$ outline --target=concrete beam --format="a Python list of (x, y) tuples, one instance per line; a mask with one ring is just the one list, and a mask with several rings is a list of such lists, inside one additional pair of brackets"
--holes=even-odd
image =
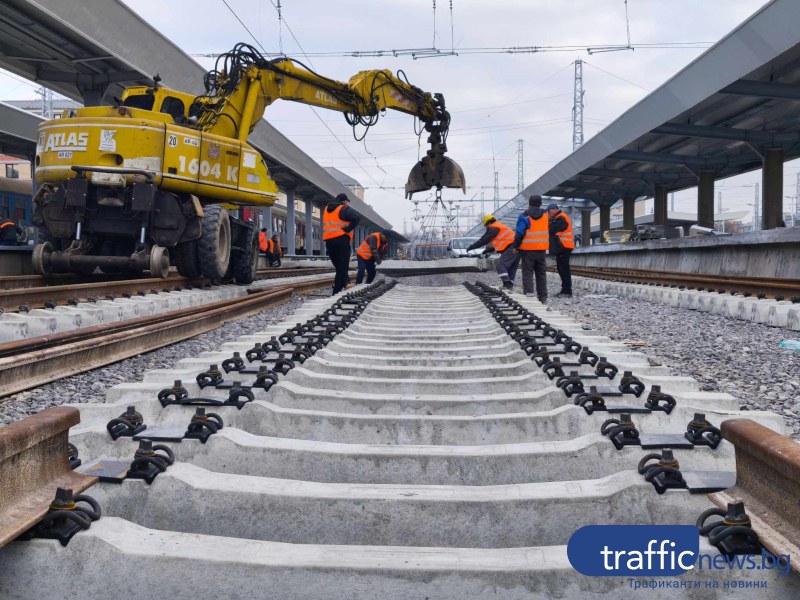
[(800, 100), (800, 85), (773, 82), (749, 80), (740, 80), (723, 88), (719, 93), (759, 97), (788, 99), (795, 100)]
[(599, 168), (590, 168), (582, 171), (582, 175), (610, 178), (614, 178), (643, 180), (651, 183), (655, 183), (673, 181), (683, 178), (685, 175), (682, 170), (654, 172), (641, 172), (626, 170), (619, 170)]
[(800, 138), (800, 133), (796, 132), (784, 133), (727, 127), (705, 126), (686, 124), (667, 123), (653, 129), (651, 133), (688, 137), (741, 141), (772, 144), (797, 142)]
[(583, 246), (589, 246), (591, 242), (591, 215), (592, 211), (588, 209), (581, 209), (581, 225), (582, 229), (581, 234), (581, 242)]
[(654, 204), (654, 225), (667, 225), (667, 194), (668, 190), (665, 186), (659, 185), (655, 187)]
[(610, 205), (604, 204), (600, 206), (600, 239), (602, 242), (604, 233), (610, 230)]
[(620, 196), (630, 193), (632, 187), (646, 187), (646, 184), (640, 179), (631, 184), (623, 184), (617, 185), (601, 181), (577, 181), (569, 180), (559, 185), (555, 190), (566, 190), (570, 189), (591, 190), (595, 190), (599, 192), (608, 192), (616, 194)]
[(762, 200), (761, 227), (765, 230), (780, 227), (783, 220), (783, 171), (784, 151), (782, 147), (765, 149), (762, 177), (762, 187), (763, 193)]
[(697, 203), (698, 225), (710, 228), (714, 228), (714, 192), (715, 172), (712, 170), (701, 170), (699, 173), (699, 184), (697, 190)]
[(623, 229), (628, 230), (633, 230), (635, 226), (635, 202), (636, 198), (633, 196), (625, 196), (623, 199)]
[(287, 250), (287, 254), (292, 255), (296, 254), (296, 235), (295, 212), (295, 189), (287, 189), (285, 193), (287, 198), (287, 212), (286, 225), (287, 229), (286, 233), (287, 237), (286, 244)]
[(309, 196), (309, 198), (305, 200), (305, 209), (304, 213), (305, 221), (305, 239), (304, 241), (306, 253), (309, 256), (313, 255), (314, 246), (313, 227), (314, 226), (313, 219), (313, 204)]

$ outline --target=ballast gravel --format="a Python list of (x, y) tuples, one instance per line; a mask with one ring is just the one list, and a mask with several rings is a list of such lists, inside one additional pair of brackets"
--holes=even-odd
[[(798, 339), (798, 332), (645, 301), (608, 295), (588, 294), (575, 287), (573, 298), (555, 298), (560, 289), (560, 280), (557, 274), (548, 273), (549, 307), (599, 331), (617, 341), (628, 342), (631, 348), (646, 355), (652, 364), (666, 366), (673, 375), (689, 376), (700, 382), (701, 390), (727, 392), (739, 400), (741, 410), (767, 410), (783, 415), (792, 438), (800, 439), (800, 352), (779, 347), (781, 340)], [(462, 273), (401, 278), (401, 282), (420, 286), (457, 285), (464, 281), (482, 281), (490, 285), (499, 285), (499, 279), (495, 273)], [(515, 291), (521, 289), (521, 273), (517, 273)]]
[(222, 344), (242, 336), (263, 330), (285, 319), (303, 304), (304, 296), (298, 296), (286, 303), (251, 316), (230, 322), (223, 326), (187, 340), (98, 369), (70, 377), (10, 396), (5, 402), (0, 402), (0, 425), (5, 425), (55, 406), (67, 403), (96, 403), (105, 401), (107, 390), (120, 383), (141, 381), (145, 372), (153, 369), (170, 368), (181, 359), (219, 348)]

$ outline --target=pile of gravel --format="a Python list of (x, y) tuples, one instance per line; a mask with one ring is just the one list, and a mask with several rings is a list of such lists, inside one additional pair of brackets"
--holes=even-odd
[(7, 424), (37, 413), (50, 407), (67, 403), (82, 403), (105, 402), (107, 390), (117, 384), (141, 381), (146, 371), (173, 367), (175, 363), (184, 358), (198, 355), (203, 352), (218, 349), (222, 344), (267, 328), (284, 320), (302, 305), (304, 297), (296, 297), (283, 305), (263, 311), (252, 316), (230, 322), (223, 326), (187, 340), (102, 368), (73, 376), (10, 396), (5, 402), (0, 403), (0, 424)]

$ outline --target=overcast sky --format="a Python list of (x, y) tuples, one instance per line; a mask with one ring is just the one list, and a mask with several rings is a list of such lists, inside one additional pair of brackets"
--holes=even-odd
[[(320, 0), (282, 0), (283, 23), (280, 32), (274, 0), (226, 0), (268, 53), (282, 52), (313, 66), (319, 73), (345, 81), (362, 69), (384, 68), (404, 70), (410, 82), (426, 90), (444, 93), (452, 118), (448, 155), (462, 165), (469, 188), (466, 197), (451, 189), (443, 197), (457, 201), (486, 198), (487, 213), (492, 207), (494, 171), (499, 173), (501, 203), (517, 193), (517, 139), (524, 139), (524, 183), (529, 184), (572, 150), (573, 60), (584, 59), (585, 135), (587, 140), (652, 90), (660, 85), (763, 5), (763, 0), (628, 0), (631, 42), (637, 50), (588, 54), (584, 51), (543, 52), (532, 54), (467, 54), (414, 60), (409, 57), (318, 57), (313, 53), (433, 47), (434, 41), (433, 0), (389, 0), (324, 2)], [(440, 50), (532, 46), (594, 46), (627, 43), (624, 0), (453, 0), (452, 38), (449, 0), (437, 0), (435, 45)], [(278, 102), (267, 109), (265, 118), (323, 166), (334, 166), (363, 183), (367, 201), (402, 232), (405, 218), (411, 228), (413, 204), (404, 198), (402, 187), (425, 142), (419, 150), (411, 116), (391, 112), (367, 133), (365, 142), (356, 142), (342, 114), (288, 102)], [(128, 5), (189, 54), (198, 55), (228, 50), (238, 41), (256, 43), (221, 0), (125, 0)], [(720, 182), (725, 209), (749, 209), (759, 172)], [(0, 76), (0, 99), (34, 98), (36, 86)], [(676, 195), (676, 209), (694, 211), (696, 194), (693, 189)], [(794, 195), (797, 166), (786, 163), (786, 195)], [(638, 45), (697, 41), (694, 48), (653, 49)], [(214, 60), (197, 56), (196, 60), (209, 68)]]

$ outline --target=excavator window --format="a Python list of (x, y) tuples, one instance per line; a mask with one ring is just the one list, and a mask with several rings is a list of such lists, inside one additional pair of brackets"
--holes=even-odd
[(132, 108), (147, 110), (152, 110), (155, 98), (153, 94), (142, 94), (138, 95), (130, 95), (126, 97), (122, 104), (124, 106)]
[(166, 96), (162, 103), (160, 112), (168, 114), (177, 122), (182, 122), (185, 117), (185, 104), (181, 99), (171, 96)]

